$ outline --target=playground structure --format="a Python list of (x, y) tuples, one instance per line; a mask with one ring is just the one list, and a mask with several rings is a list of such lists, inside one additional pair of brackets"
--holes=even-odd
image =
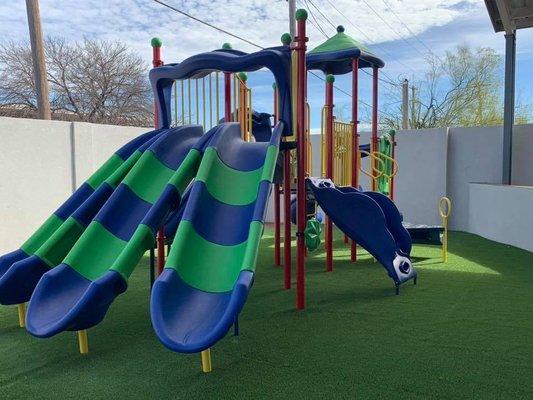
[[(307, 205), (311, 194), (326, 214), (325, 228), (326, 269), (333, 271), (333, 223), (351, 239), (351, 260), (356, 261), (358, 243), (366, 249), (384, 266), (398, 293), (401, 284), (418, 276), (410, 262), (411, 240), (394, 203), (394, 177), (399, 170), (394, 159), (394, 134), (378, 138), (378, 77), (384, 63), (346, 35), (340, 26), (335, 36), (306, 55), (306, 11), (297, 11), (297, 37), (282, 35), (282, 45), (247, 54), (225, 44), (221, 49), (192, 56), (180, 63), (164, 65), (161, 59), (161, 41), (152, 39), (153, 63), (150, 78), (156, 101), (155, 128), (122, 147), (82, 185), (21, 248), (0, 258), (0, 304), (19, 305), (20, 320), (34, 336), (46, 338), (67, 330), (78, 332), (81, 353), (88, 352), (87, 329), (101, 322), (115, 298), (126, 290), (128, 279), (144, 253), (157, 245), (157, 274), (153, 274), (151, 310), (152, 325), (160, 341), (172, 351), (187, 353), (201, 352), (204, 372), (211, 371), (210, 348), (234, 326), (238, 335), (238, 318), (253, 283), (257, 256), (271, 187), (274, 183), (275, 225), (275, 263), (281, 264), (281, 194), (285, 211), (284, 238), (284, 288), (291, 288), (291, 193), (296, 192), (296, 309), (305, 309), (305, 231), (310, 220)], [(326, 100), (323, 112), (323, 176), (311, 179), (310, 111), (306, 101), (307, 71), (315, 69), (326, 73)], [(254, 111), (246, 73), (267, 67), (275, 77), (273, 127), (268, 116)], [(358, 74), (360, 68), (372, 68), (373, 83), (372, 139), (370, 145), (359, 144), (358, 121)], [(334, 75), (352, 73), (352, 121), (334, 121)], [(371, 191), (363, 191), (359, 184), (359, 171), (370, 177)], [(361, 157), (370, 159), (370, 171), (362, 170)], [(24, 319), (25, 303), (29, 301), (28, 313)], [(171, 244), (167, 259), (165, 247)]]

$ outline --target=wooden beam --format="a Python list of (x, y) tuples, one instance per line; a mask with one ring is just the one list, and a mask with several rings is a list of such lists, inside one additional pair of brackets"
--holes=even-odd
[(40, 18), (39, 4), (37, 0), (26, 0), (26, 5), (32, 54), (33, 66), (33, 70), (37, 97), (38, 119), (51, 120), (48, 85), (45, 61), (43, 39)]
[(506, 34), (513, 34), (516, 29), (514, 22), (511, 17), (510, 7), (509, 0), (495, 0), (500, 16), (501, 21), (505, 30)]

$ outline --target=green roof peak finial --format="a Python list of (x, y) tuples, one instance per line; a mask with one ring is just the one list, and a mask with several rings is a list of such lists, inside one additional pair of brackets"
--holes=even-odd
[(240, 72), (238, 73), (238, 77), (242, 82), (246, 82), (247, 80), (247, 74), (244, 72)]
[(344, 26), (342, 25), (338, 25), (336, 29), (338, 33), (343, 33), (345, 30)]
[(290, 34), (288, 33), (284, 33), (281, 37), (281, 41), (283, 45), (288, 46), (292, 42), (292, 38)]
[(295, 14), (295, 19), (298, 21), (303, 21), (307, 19), (308, 15), (307, 11), (304, 9), (298, 9)]
[(326, 77), (326, 82), (329, 83), (334, 83), (335, 81), (335, 76), (331, 74), (328, 74)]
[(227, 42), (226, 42), (222, 44), (222, 49), (227, 50), (231, 50), (232, 48), (231, 44)]
[(153, 37), (151, 40), (151, 46), (155, 48), (158, 48), (162, 47), (162, 41), (161, 39), (157, 37)]
[(392, 129), (389, 131), (389, 134), (393, 139), (396, 133), (396, 130)]

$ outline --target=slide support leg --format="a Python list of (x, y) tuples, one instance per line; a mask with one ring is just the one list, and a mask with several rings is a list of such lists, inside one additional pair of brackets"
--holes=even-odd
[(26, 308), (25, 303), (20, 303), (22, 304), (18, 304), (18, 310), (19, 326), (22, 328), (26, 327), (25, 326), (25, 322)]
[(151, 248), (150, 251), (150, 288), (152, 288), (155, 280), (155, 252), (154, 248)]
[(240, 334), (239, 321), (238, 316), (239, 315), (235, 316), (234, 325), (234, 336), (239, 336)]
[(212, 365), (210, 349), (207, 349), (203, 351), (202, 350), (201, 354), (202, 372), (207, 373), (213, 372), (212, 371)]
[(88, 345), (88, 341), (87, 330), (82, 330), (77, 332), (78, 336), (79, 348), (80, 354), (84, 355), (88, 354), (89, 350)]

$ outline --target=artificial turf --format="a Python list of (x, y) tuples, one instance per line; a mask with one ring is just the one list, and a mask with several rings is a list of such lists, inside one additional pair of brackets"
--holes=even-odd
[(18, 326), (16, 308), (0, 308), (0, 399), (270, 399), (277, 398), (300, 399), (433, 399), (520, 399), (533, 398), (533, 269), (531, 253), (456, 231), (450, 234), (450, 256), (447, 264), (441, 263), (441, 249), (435, 246), (416, 245), (412, 253), (419, 272), (419, 285), (406, 284), (399, 296), (395, 296), (392, 283), (383, 269), (361, 250), (358, 264), (349, 263), (347, 249), (338, 235), (334, 273), (324, 273), (324, 252), (310, 254), (307, 264), (307, 310), (294, 310), (295, 291), (282, 291), (282, 269), (273, 265), (272, 249), (273, 245), (272, 231), (267, 229), (260, 249), (256, 282), (240, 319), (241, 336), (229, 335), (212, 349), (214, 371), (210, 374), (200, 373), (199, 355), (176, 354), (164, 348), (158, 341), (150, 325), (149, 304), (148, 261), (144, 259), (132, 277), (128, 291), (115, 301), (103, 323), (89, 331), (90, 355), (79, 355), (75, 333), (68, 332), (46, 340), (33, 338)]

